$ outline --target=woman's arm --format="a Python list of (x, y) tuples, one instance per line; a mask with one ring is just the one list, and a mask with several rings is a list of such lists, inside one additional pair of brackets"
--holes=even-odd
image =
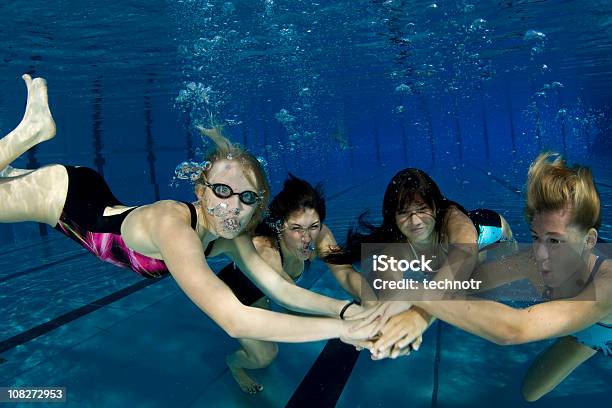
[(477, 245), (478, 235), (472, 221), (462, 212), (455, 208), (449, 210), (444, 227), (448, 241), (449, 249), (446, 260), (433, 279), (437, 281), (446, 280), (454, 281), (457, 280), (469, 280), (478, 262), (478, 247)]
[[(201, 241), (190, 227), (187, 220), (179, 214), (159, 214), (148, 227), (151, 239), (162, 255), (164, 261), (177, 283), (190, 299), (229, 335), (235, 338), (247, 338), (271, 341), (296, 342), (312, 341), (338, 337), (348, 334), (353, 338), (355, 333), (347, 333), (347, 323), (337, 319), (300, 317), (283, 314), (246, 306), (239, 302), (233, 293), (212, 271), (206, 263)], [(367, 334), (355, 334), (359, 336), (367, 337)]]
[[(327, 316), (338, 317), (347, 302), (323, 296), (297, 286), (285, 280), (264, 261), (255, 249), (250, 238), (245, 233), (232, 240), (223, 240), (223, 249), (227, 254), (252, 281), (267, 295), (278, 304), (284, 307), (298, 312), (318, 314)], [(358, 305), (351, 305), (346, 312), (347, 317), (362, 310)]]
[[(498, 302), (477, 300), (433, 301), (414, 302), (415, 305), (438, 318), (477, 336), (484, 338), (497, 344), (504, 345), (520, 344), (568, 335), (583, 329), (605, 318), (612, 312), (612, 302), (594, 301), (589, 301), (577, 299), (549, 301), (524, 309), (515, 309)], [(406, 334), (399, 330), (398, 333), (385, 333), (374, 345), (372, 349), (374, 355), (384, 355), (388, 354), (390, 347), (403, 348), (408, 344), (409, 340), (402, 340)]]
[(603, 264), (594, 281), (573, 298), (542, 303), (523, 309), (515, 309), (497, 302), (476, 300), (458, 301), (435, 301), (415, 302), (415, 304), (437, 317), (476, 335), (486, 338), (499, 344), (519, 344), (567, 335), (583, 329), (595, 323), (606, 319), (612, 312), (612, 263)]
[(533, 275), (534, 269), (536, 265), (532, 255), (532, 250), (530, 248), (503, 258), (498, 260), (487, 262), (477, 267), (471, 277), (473, 279), (480, 282), (480, 289), (469, 293), (482, 292), (496, 288), (505, 284), (519, 280), (526, 279)]
[[(440, 319), (471, 333), (502, 345), (519, 344), (568, 335), (581, 330), (599, 321), (607, 321), (612, 313), (612, 266), (603, 265), (595, 280), (577, 296), (573, 298), (542, 303), (523, 309), (516, 309), (497, 302), (471, 299), (448, 301), (432, 301), (412, 302), (417, 306)], [(400, 334), (381, 337), (373, 347), (375, 354), (388, 352), (389, 347), (398, 342), (396, 346), (401, 348), (406, 345)], [(401, 302), (393, 302), (394, 307)], [(366, 320), (372, 320), (373, 315)]]
[(516, 309), (497, 302), (476, 300), (465, 301), (434, 301), (414, 302), (417, 305), (440, 319), (471, 333), (502, 345), (519, 344), (568, 335), (591, 325), (608, 316), (612, 311), (611, 303), (606, 304), (601, 301), (559, 300), (543, 303), (524, 309)]
[[(337, 265), (327, 263), (328, 267), (340, 285), (356, 299), (363, 301), (376, 301), (377, 298), (373, 290), (361, 274), (354, 270), (351, 265)], [(319, 240), (317, 244), (317, 253), (322, 257), (338, 246), (333, 234), (327, 226), (323, 224)]]

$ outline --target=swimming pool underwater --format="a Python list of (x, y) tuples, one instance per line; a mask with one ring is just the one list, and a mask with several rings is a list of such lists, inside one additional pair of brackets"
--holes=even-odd
[[(178, 407), (285, 406), (289, 400), (303, 398), (296, 390), (325, 346), (325, 342), (301, 344), (281, 344), (278, 358), (270, 367), (254, 372), (266, 388), (259, 395), (249, 396), (239, 392), (224, 363), (223, 356), (237, 345), (198, 310), (182, 293), (171, 279), (144, 281), (129, 271), (101, 263), (73, 242), (53, 232), (46, 240), (28, 245), (8, 246), (2, 249), (0, 282), (3, 319), (0, 347), (0, 384), (14, 386), (50, 385), (67, 387), (68, 406), (174, 406)], [(507, 347), (497, 346), (445, 324), (437, 323), (428, 330), (420, 350), (405, 358), (373, 362), (365, 351), (361, 353), (345, 385), (341, 382), (337, 407), (384, 407), (407, 406), (419, 407), (528, 406), (520, 397), (521, 379), (531, 361), (549, 342)], [(518, 187), (523, 183), (518, 179), (504, 185), (475, 167), (466, 166), (461, 175), (449, 178), (437, 169), (431, 175), (440, 180), (444, 191), (470, 208), (480, 206), (499, 209), (513, 226), (518, 236), (525, 238), (527, 231), (521, 215), (521, 198), (510, 185)], [(593, 406), (606, 403), (612, 389), (609, 374), (612, 364), (609, 358), (598, 355), (584, 364), (549, 395), (535, 404), (546, 407)], [(394, 171), (384, 171), (338, 192), (329, 187), (329, 226), (341, 236), (354, 216), (366, 207), (377, 209), (385, 186)], [(319, 263), (309, 270), (305, 285), (318, 292), (339, 297), (346, 297), (333, 278)], [(595, 166), (595, 177), (603, 182), (612, 181), (609, 168)], [(322, 389), (329, 389), (336, 379), (319, 374)], [(317, 364), (333, 374), (339, 368), (320, 360)], [(612, 188), (601, 188), (603, 202), (612, 198)], [(312, 403), (325, 398), (325, 392), (306, 396)], [(610, 218), (604, 218), (603, 236), (610, 235)], [(476, 200), (472, 192), (475, 187), (480, 193)], [(221, 260), (212, 264), (217, 268), (223, 264)], [(343, 363), (332, 358), (332, 364)]]
[[(542, 150), (551, 149), (593, 169), (602, 204), (601, 238), (612, 243), (612, 185), (610, 108), (612, 37), (612, 4), (607, 0), (562, 1), (512, 0), (501, 2), (450, 0), (341, 0), (335, 1), (287, 0), (69, 1), (17, 0), (1, 4), (0, 129), (6, 135), (21, 119), (25, 91), (18, 77), (25, 72), (48, 79), (51, 106), (58, 129), (56, 138), (29, 151), (15, 162), (15, 168), (33, 168), (52, 163), (90, 166), (101, 172), (121, 202), (137, 205), (163, 199), (193, 200), (192, 185), (172, 179), (176, 165), (185, 160), (200, 160), (202, 146), (193, 126), (211, 124), (211, 117), (225, 124), (228, 135), (263, 159), (275, 194), (289, 171), (313, 183), (323, 181), (327, 199), (327, 224), (341, 242), (358, 215), (367, 209), (377, 221), (385, 187), (395, 172), (406, 167), (421, 167), (437, 181), (445, 195), (470, 209), (490, 207), (506, 217), (520, 243), (531, 241), (523, 216), (525, 178), (528, 164)], [(371, 361), (366, 351), (357, 354), (333, 341), (280, 345), (279, 357), (268, 367), (252, 373), (266, 388), (254, 397), (240, 392), (223, 359), (238, 346), (188, 299), (170, 276), (154, 281), (99, 261), (77, 244), (49, 228), (29, 223), (0, 226), (0, 387), (67, 387), (67, 407), (282, 407), (286, 406), (391, 407), (596, 407), (610, 405), (612, 360), (599, 354), (587, 361), (545, 398), (528, 404), (521, 397), (521, 381), (531, 362), (551, 341), (501, 347), (438, 321), (426, 333), (420, 350), (398, 360)], [(322, 263), (316, 261), (299, 284), (332, 297), (349, 298)], [(217, 272), (228, 260), (212, 259), (211, 265)]]

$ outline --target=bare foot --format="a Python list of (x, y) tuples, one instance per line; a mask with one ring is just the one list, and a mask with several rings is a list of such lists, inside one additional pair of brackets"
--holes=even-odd
[(227, 358), (226, 360), (227, 364), (233, 377), (238, 384), (242, 391), (249, 394), (255, 394), (263, 390), (263, 386), (250, 377), (243, 368), (233, 367), (229, 362)]
[(31, 79), (31, 75), (25, 74), (22, 77), (26, 84), (28, 92), (27, 103), (25, 113), (23, 118), (17, 129), (24, 132), (28, 137), (32, 145), (34, 145), (50, 139), (54, 137), (56, 133), (56, 127), (49, 108), (46, 81), (42, 78)]
[(34, 171), (34, 169), (21, 169), (13, 168), (11, 165), (7, 166), (2, 170), (0, 170), (0, 178), (16, 177), (25, 174), (30, 173)]

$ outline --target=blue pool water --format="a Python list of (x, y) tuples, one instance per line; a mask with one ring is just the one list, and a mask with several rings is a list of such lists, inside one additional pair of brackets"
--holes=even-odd
[[(603, 205), (602, 239), (612, 240), (612, 179), (610, 129), (612, 6), (609, 1), (507, 1), (501, 2), (397, 0), (307, 1), (59, 1), (16, 1), (0, 5), (3, 50), (0, 68), (0, 129), (5, 135), (20, 121), (26, 92), (18, 76), (25, 72), (47, 78), (58, 137), (28, 152), (15, 162), (15, 167), (32, 168), (56, 162), (94, 167), (102, 172), (119, 199), (134, 206), (162, 198), (192, 199), (191, 185), (171, 179), (177, 163), (197, 157), (203, 145), (192, 126), (210, 123), (210, 115), (225, 123), (227, 134), (263, 158), (275, 193), (289, 171), (313, 182), (323, 181), (328, 199), (328, 224), (340, 241), (360, 213), (369, 208), (373, 219), (379, 217), (383, 191), (395, 171), (410, 166), (428, 170), (447, 196), (470, 208), (488, 207), (503, 213), (520, 241), (529, 242), (529, 232), (522, 215), (525, 174), (530, 161), (542, 150), (552, 149), (593, 168)], [(276, 362), (254, 374), (266, 387), (259, 396), (246, 396), (239, 391), (222, 361), (237, 345), (187, 299), (171, 278), (147, 282), (130, 272), (98, 261), (77, 245), (51, 229), (32, 223), (0, 225), (0, 386), (66, 386), (69, 406), (223, 407), (234, 406), (284, 406), (293, 398), (327, 343), (282, 344)], [(363, 351), (337, 397), (337, 407), (423, 407), (524, 406), (561, 407), (610, 405), (612, 362), (599, 354), (585, 363), (549, 395), (532, 405), (520, 397), (521, 379), (534, 358), (550, 341), (510, 347), (497, 346), (440, 322), (427, 331), (421, 349), (407, 358), (372, 363)], [(322, 264), (316, 262), (303, 283), (312, 290), (339, 298), (348, 298)], [(315, 406), (324, 392), (307, 395)], [(216, 270), (226, 262), (220, 258), (211, 263)]]

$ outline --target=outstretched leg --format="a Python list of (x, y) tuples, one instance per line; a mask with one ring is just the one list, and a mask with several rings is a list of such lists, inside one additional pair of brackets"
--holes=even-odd
[(532, 402), (537, 400), (551, 391), (576, 369), (576, 368), (598, 352), (586, 346), (581, 344), (574, 338), (570, 336), (566, 336), (557, 340), (556, 342), (541, 353), (534, 361), (524, 379), (522, 391), (524, 397), (527, 401)]
[(55, 135), (56, 127), (49, 109), (47, 91), (46, 81), (41, 78), (32, 79), (29, 75), (25, 74), (23, 78), (26, 84), (28, 93), (25, 113), (23, 118), (19, 125), (11, 132), (0, 140), (0, 171), (4, 170), (7, 166), (22, 154), (37, 144), (50, 139)]
[(27, 170), (15, 169), (9, 166), (15, 159), (32, 147), (41, 142), (52, 138), (55, 134), (55, 125), (49, 109), (46, 82), (41, 78), (32, 79), (27, 73), (23, 78), (27, 86), (28, 94), (26, 109), (24, 116), (18, 127), (0, 140), (0, 222), (36, 221), (55, 226), (60, 216), (66, 197), (68, 185), (68, 178), (66, 170), (63, 166), (57, 165), (48, 166), (35, 170)]

